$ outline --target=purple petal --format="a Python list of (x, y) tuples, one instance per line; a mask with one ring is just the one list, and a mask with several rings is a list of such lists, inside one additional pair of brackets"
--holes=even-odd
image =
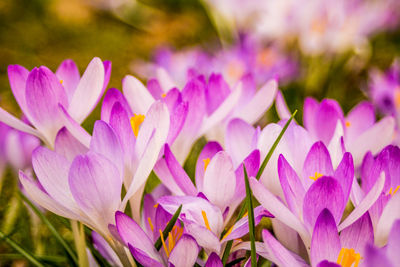
[(213, 73), (210, 77), (207, 85), (205, 89), (206, 102), (207, 106), (207, 111), (208, 115), (212, 114), (220, 105), (230, 93), (230, 89), (228, 84), (227, 84), (222, 75)]
[(235, 193), (236, 187), (236, 178), (231, 159), (227, 153), (223, 151), (220, 151), (213, 157), (205, 171), (203, 185), (203, 192), (212, 203), (218, 206), (222, 210), (226, 208), (230, 203)]
[(346, 204), (344, 200), (343, 191), (340, 184), (334, 178), (325, 176), (318, 179), (312, 185), (307, 192), (304, 198), (303, 207), (303, 215), (305, 224), (307, 225), (309, 229), (313, 229), (316, 221), (318, 217), (322, 210), (327, 209), (331, 212), (337, 224), (339, 223)]
[(204, 116), (206, 112), (205, 91), (205, 87), (204, 83), (199, 79), (193, 79), (188, 82), (182, 91), (182, 97), (183, 101), (187, 102), (189, 106), (188, 107), (188, 112), (185, 123), (182, 130), (183, 132), (194, 133), (198, 131), (201, 126)]
[(194, 196), (198, 193), (196, 188), (193, 184), (189, 177), (174, 156), (168, 145), (169, 144), (166, 144), (164, 150), (165, 160), (170, 172), (175, 180), (176, 183), (185, 194)]
[(276, 96), (275, 102), (276, 110), (278, 114), (280, 119), (288, 119), (291, 117), (291, 113), (286, 103), (283, 95), (281, 91), (279, 90), (278, 89)]
[(122, 183), (120, 175), (115, 165), (105, 157), (95, 153), (89, 152), (88, 154), (77, 156), (72, 163), (69, 173), (69, 183), (73, 197), (82, 210), (98, 225), (107, 229), (107, 225), (114, 222), (114, 214), (117, 210), (121, 201), (121, 191)]
[(334, 100), (328, 99), (324, 99), (320, 104), (315, 117), (315, 133), (317, 138), (322, 141), (326, 144), (329, 144), (335, 130), (338, 120), (343, 122), (343, 113), (341, 109), (339, 104)]
[(58, 133), (55, 140), (55, 151), (59, 154), (65, 157), (68, 161), (72, 162), (75, 157), (80, 154), (85, 154), (88, 150), (88, 148), (86, 147), (75, 138), (67, 129), (68, 128), (63, 127)]
[(24, 122), (9, 113), (0, 107), (0, 122), (6, 124), (15, 129), (35, 136), (41, 139), (46, 142), (49, 142), (41, 133)]
[(171, 118), (171, 122), (170, 131), (167, 139), (167, 143), (172, 144), (181, 131), (183, 127), (186, 120), (186, 117), (188, 113), (188, 103), (186, 102), (181, 102), (175, 106), (173, 110), (170, 110)]
[(109, 123), (113, 107), (114, 107), (115, 103), (119, 102), (123, 109), (127, 112), (128, 116), (133, 116), (133, 112), (131, 110), (127, 101), (123, 95), (119, 90), (114, 88), (110, 88), (107, 92), (104, 98), (101, 110), (101, 120), (102, 120)]
[(285, 198), (289, 208), (291, 211), (301, 217), (302, 211), (303, 200), (306, 193), (302, 183), (296, 173), (290, 165), (286, 160), (282, 154), (280, 154), (278, 162), (278, 172), (280, 181)]
[(388, 238), (387, 249), (387, 255), (392, 261), (393, 262), (400, 262), (400, 253), (399, 255), (400, 247), (400, 220), (398, 219), (393, 223), (392, 228), (390, 232), (390, 234)]
[(104, 80), (102, 92), (104, 92), (105, 91), (107, 87), (111, 77), (112, 63), (111, 61), (105, 60), (107, 61), (103, 61), (104, 71)]
[(160, 84), (157, 79), (149, 79), (147, 82), (147, 88), (149, 92), (150, 92), (154, 99), (158, 99), (157, 100), (161, 98), (164, 92), (163, 91)]
[(190, 235), (194, 237), (199, 246), (203, 247), (205, 249), (211, 250), (211, 251), (219, 254), (221, 249), (221, 247), (219, 239), (216, 234), (210, 231), (205, 227), (196, 223), (188, 222), (189, 223), (185, 223), (186, 230)]
[(244, 160), (244, 159), (251, 151), (255, 149), (253, 145), (253, 139), (255, 132), (255, 128), (246, 122), (240, 119), (234, 119), (229, 122), (226, 131), (225, 140), (226, 148), (227, 152), (231, 155), (234, 162), (235, 167)]
[(304, 102), (303, 113), (303, 120), (305, 128), (307, 128), (311, 133), (315, 133), (316, 129), (315, 128), (315, 115), (318, 109), (319, 105), (317, 101), (313, 98), (309, 97), (307, 97)]
[(153, 243), (141, 228), (135, 221), (125, 214), (119, 211), (115, 212), (115, 220), (117, 229), (120, 236), (126, 245), (130, 244), (129, 245), (134, 248), (142, 251), (148, 257), (159, 262), (163, 262), (162, 261), (159, 254), (155, 248)]
[(221, 146), (218, 142), (208, 142), (204, 147), (199, 156), (197, 160), (196, 167), (196, 172), (195, 177), (196, 181), (196, 185), (199, 191), (203, 191), (204, 170), (205, 163), (204, 162), (205, 159), (212, 159), (216, 153), (222, 150), (223, 150)]
[(346, 140), (354, 140), (375, 123), (375, 117), (374, 108), (372, 104), (366, 101), (362, 101), (349, 112), (346, 118)]
[(89, 133), (79, 124), (71, 117), (62, 105), (59, 105), (59, 108), (63, 117), (63, 122), (65, 126), (72, 135), (80, 142), (87, 147), (91, 146), (90, 145), (90, 141), (91, 137)]
[(172, 175), (165, 160), (165, 158), (160, 158), (157, 162), (153, 169), (163, 184), (175, 195), (184, 195), (183, 191), (181, 189), (176, 182), (174, 177)]
[[(68, 108), (68, 112), (79, 124), (82, 123), (94, 108), (102, 96), (104, 91), (104, 83), (105, 71), (103, 63), (99, 58), (95, 57), (89, 64), (81, 78), (79, 83), (73, 95)], [(65, 107), (67, 105), (62, 105)]]
[[(260, 154), (259, 150), (254, 150), (248, 157), (244, 159), (243, 163), (245, 164), (247, 173), (249, 177), (255, 177), (259, 169), (260, 163)], [(243, 201), (241, 200), (245, 197), (246, 191), (245, 192), (244, 172), (243, 166), (244, 165), (240, 164), (235, 171), (236, 179), (236, 186), (235, 199), (238, 201)]]
[(354, 179), (354, 170), (353, 159), (350, 153), (346, 152), (344, 155), (342, 160), (339, 165), (335, 171), (334, 176), (341, 185), (343, 190), (344, 196), (346, 203), (349, 198), (350, 193), (351, 189)]
[(384, 209), (377, 225), (375, 229), (375, 244), (379, 246), (382, 246), (386, 244), (389, 236), (390, 231), (392, 227), (396, 220), (400, 219), (400, 194), (394, 194), (391, 198), (387, 204)]
[(159, 262), (161, 261), (156, 260), (148, 255), (148, 254), (140, 249), (136, 248), (129, 244), (128, 244), (130, 251), (135, 259), (144, 266), (150, 266), (159, 267), (163, 267), (164, 265)]
[(173, 264), (175, 265), (173, 266), (191, 267), (193, 266), (197, 259), (199, 251), (199, 248), (194, 238), (188, 235), (184, 234), (183, 234), (171, 252), (170, 256), (169, 257), (169, 262)]
[(340, 267), (342, 266), (334, 262), (330, 262), (326, 260), (325, 260), (321, 262), (316, 266), (319, 267)]
[(62, 84), (65, 89), (66, 93), (68, 97), (69, 101), (71, 101), (73, 93), (74, 93), (80, 80), (80, 75), (79, 70), (74, 61), (70, 59), (67, 59), (62, 62), (58, 68), (55, 74)]
[(366, 213), (355, 222), (348, 227), (342, 230), (340, 237), (341, 242), (341, 246), (345, 248), (351, 248), (362, 255), (364, 255), (364, 251), (366, 244), (374, 244), (374, 236), (372, 222), (368, 213)]
[(316, 221), (312, 237), (310, 254), (312, 266), (316, 266), (320, 261), (326, 260), (334, 262), (337, 260), (339, 253), (341, 249), (341, 246), (335, 220), (333, 216), (328, 209), (323, 209), (319, 215)]
[(119, 259), (117, 255), (107, 242), (101, 235), (94, 231), (92, 231), (92, 235), (93, 244), (94, 246), (105, 259), (112, 264), (117, 266), (121, 266), (122, 264)]
[(136, 114), (146, 114), (150, 107), (154, 103), (154, 99), (149, 92), (145, 86), (136, 78), (130, 75), (126, 75), (122, 82), (124, 96), (125, 96), (132, 110)]
[[(364, 266), (369, 267), (383, 266), (388, 267), (395, 267), (396, 263), (391, 261), (391, 259), (386, 255), (384, 250), (376, 248), (371, 245), (367, 245), (366, 252), (364, 256), (364, 261), (363, 259)], [(398, 255), (398, 250), (397, 253)]]
[(211, 253), (207, 260), (206, 264), (205, 262), (205, 267), (223, 267), (222, 261), (221, 260), (218, 255), (214, 252), (212, 253)]
[(315, 177), (316, 173), (325, 176), (332, 176), (334, 173), (332, 164), (329, 152), (326, 147), (322, 142), (316, 142), (311, 148), (305, 160), (303, 167), (303, 176), (305, 183), (309, 185), (314, 181), (309, 177)]
[(60, 104), (64, 106), (68, 105), (68, 100), (65, 92), (57, 77), (47, 68), (42, 66), (42, 67), (33, 69), (27, 78), (26, 91), (26, 102), (29, 113), (31, 116), (31, 123), (44, 134), (49, 141), (54, 142), (55, 137), (57, 132), (61, 127), (63, 121), (61, 120), (60, 113), (58, 106)]
[(25, 68), (19, 65), (10, 65), (7, 69), (10, 86), (13, 94), (16, 100), (22, 111), (28, 118), (28, 120), (31, 116), (30, 115), (27, 107), (25, 95), (26, 83), (29, 73), (29, 71)]

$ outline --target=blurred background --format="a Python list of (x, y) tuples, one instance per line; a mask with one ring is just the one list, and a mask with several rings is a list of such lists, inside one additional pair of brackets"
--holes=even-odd
[[(261, 1), (217, 0), (69, 0), (0, 0), (0, 106), (17, 115), (21, 114), (10, 89), (7, 74), (7, 65), (18, 64), (30, 69), (36, 66), (44, 65), (55, 71), (60, 63), (67, 58), (74, 60), (82, 73), (92, 58), (96, 56), (112, 62), (112, 72), (109, 87), (121, 88), (121, 81), (126, 74), (138, 75), (144, 82), (152, 76), (152, 64), (163, 65), (162, 53), (167, 53), (170, 65), (192, 61), (198, 51), (217, 59), (211, 68), (236, 75), (237, 66), (233, 59), (239, 54), (255, 51), (256, 63), (247, 68), (265, 68), (258, 76), (272, 77), (279, 76), (281, 89), (290, 109), (301, 111), (305, 96), (312, 96), (318, 99), (331, 98), (337, 99), (346, 113), (362, 99), (368, 99), (371, 71), (386, 71), (400, 54), (399, 4), (397, 0), (343, 0), (333, 1), (313, 0), (308, 2), (289, 0)], [(14, 190), (4, 190), (4, 184), (9, 188), (17, 188), (17, 180), (11, 176), (12, 170), (8, 170), (0, 195), (0, 228), (36, 254), (59, 255), (61, 250), (43, 227), (25, 227), (29, 216), (25, 207), (14, 197)], [(0, 242), (0, 266), (26, 264), (5, 244)], [(99, 107), (83, 125), (90, 130), (94, 122), (99, 116)], [(64, 220), (50, 214), (51, 221), (63, 231)], [(172, 77), (182, 75), (174, 66), (165, 67)], [(71, 241), (70, 233), (66, 227), (63, 235)], [(272, 109), (269, 118), (277, 118)], [(182, 51), (189, 52), (177, 56)], [(52, 260), (57, 263), (56, 255)]]

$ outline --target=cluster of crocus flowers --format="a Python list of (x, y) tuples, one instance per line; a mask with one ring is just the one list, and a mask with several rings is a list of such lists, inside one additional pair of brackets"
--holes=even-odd
[[(81, 78), (75, 63), (69, 60), (63, 62), (55, 74), (45, 66), (29, 71), (19, 66), (9, 66), (10, 86), (26, 118), (22, 121), (1, 109), (0, 120), (20, 131), (3, 140), (2, 147), (18, 143), (18, 152), (25, 156), (17, 163), (22, 190), (35, 204), (58, 215), (83, 224), (93, 230), (91, 239), (99, 253), (113, 266), (220, 266), (242, 262), (254, 266), (261, 257), (281, 266), (370, 266), (379, 261), (394, 265), (391, 258), (399, 241), (400, 199), (400, 149), (393, 145), (396, 130), (394, 118), (389, 115), (376, 122), (373, 105), (362, 101), (345, 116), (336, 100), (325, 99), (320, 102), (308, 97), (303, 106), (304, 127), (293, 119), (275, 79), (268, 80), (260, 86), (251, 85), (245, 76), (231, 85), (220, 72), (208, 74), (196, 72), (180, 87), (167, 81), (166, 75), (151, 79), (146, 86), (134, 76), (128, 75), (122, 80), (122, 92), (115, 88), (107, 89), (101, 107), (101, 119), (96, 121), (91, 132), (80, 126), (104, 94), (110, 75), (110, 63), (94, 58)], [(274, 102), (282, 121), (253, 127)], [(184, 162), (197, 138), (208, 139), (189, 168)], [(148, 178), (158, 176), (160, 183), (150, 191), (145, 191)], [(82, 260), (86, 253), (78, 253), (80, 262), (96, 263), (93, 258)], [(255, 227), (263, 228), (261, 237), (255, 236)], [(31, 156), (33, 172), (26, 166)], [(270, 220), (270, 227), (266, 228), (262, 220)], [(251, 250), (251, 258), (246, 258), (246, 250)], [(10, 161), (15, 162), (17, 157), (11, 153)], [(253, 206), (254, 198), (261, 204)], [(44, 143), (40, 147), (37, 137)]]

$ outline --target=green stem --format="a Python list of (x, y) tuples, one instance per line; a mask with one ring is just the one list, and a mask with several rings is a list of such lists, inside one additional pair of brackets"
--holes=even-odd
[(255, 242), (255, 227), (254, 214), (252, 196), (252, 192), (249, 183), (247, 171), (244, 164), (243, 165), (245, 181), (247, 202), (248, 212), (249, 233), (251, 245), (251, 265), (252, 267), (256, 267), (257, 265), (257, 260)]
[(74, 237), (74, 240), (76, 248), (78, 255), (78, 262), (80, 267), (89, 267), (88, 256), (87, 256), (85, 240), (85, 236), (83, 224), (82, 224), (77, 221), (73, 220), (71, 220), (71, 226)]

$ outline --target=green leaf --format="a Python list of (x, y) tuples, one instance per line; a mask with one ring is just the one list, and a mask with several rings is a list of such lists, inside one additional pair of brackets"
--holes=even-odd
[[(163, 235), (164, 240), (167, 238), (168, 234), (172, 229), (176, 222), (180, 214), (182, 209), (182, 205), (180, 205), (176, 212), (175, 212), (173, 216), (167, 225), (162, 233)], [(157, 240), (155, 244), (155, 248), (158, 250), (162, 247), (161, 235)]]
[(0, 230), (0, 238), (4, 240), (13, 248), (22, 255), (30, 262), (34, 265), (40, 267), (44, 267), (44, 265), (33, 255), (27, 251), (11, 239), (2, 232)]
[(226, 264), (226, 267), (234, 266), (235, 265), (239, 263), (245, 259), (245, 257), (240, 257), (242, 258), (238, 258), (234, 260), (233, 260), (230, 262)]
[(78, 265), (78, 259), (76, 255), (67, 243), (60, 235), (53, 225), (51, 223), (37, 207), (24, 195), (20, 192), (19, 194), (22, 200), (29, 205), (34, 212), (49, 229), (50, 231), (63, 247), (68, 255), (71, 260), (72, 258), (74, 265)]
[(293, 119), (297, 112), (297, 110), (295, 110), (292, 115), (286, 123), (275, 141), (264, 159), (260, 167), (258, 173), (257, 171), (256, 179), (259, 180), (263, 172), (271, 157), (273, 153), (280, 141), (287, 129), (289, 125)]
[(249, 180), (245, 164), (243, 164), (244, 173), (246, 190), (246, 198), (248, 214), (249, 232), (250, 239), (251, 245), (251, 265), (252, 267), (256, 267), (257, 265), (257, 260), (255, 242), (255, 227), (254, 212), (252, 198), (252, 192), (249, 184)]

